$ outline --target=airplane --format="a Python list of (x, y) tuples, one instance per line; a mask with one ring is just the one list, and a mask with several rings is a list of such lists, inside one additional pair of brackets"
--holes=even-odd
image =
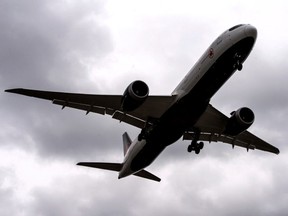
[(244, 62), (250, 53), (255, 43), (257, 36), (257, 30), (254, 26), (247, 24), (239, 24), (227, 30), (218, 37), (208, 48), (184, 78), (169, 96), (150, 96), (148, 85), (140, 79), (130, 83), (122, 95), (101, 95), (57, 92), (26, 89), (19, 88), (4, 90), (8, 92), (49, 100), (54, 104), (62, 106), (62, 109), (69, 107), (86, 111), (86, 115), (91, 112), (110, 115), (115, 119), (142, 129), (133, 142), (126, 131), (123, 136), (124, 159), (122, 163), (90, 162), (81, 162), (77, 165), (114, 171), (118, 172), (118, 179), (132, 175), (160, 182), (160, 178), (145, 170), (159, 155), (166, 147), (174, 143), (181, 138), (192, 141), (187, 150), (199, 154), (204, 145), (203, 141), (210, 142), (221, 142), (245, 148), (250, 151), (256, 149), (273, 153), (280, 154), (279, 149), (247, 131), (254, 121), (254, 112), (246, 106), (232, 112), (230, 118), (223, 114), (210, 104), (210, 99), (235, 72), (242, 70)]

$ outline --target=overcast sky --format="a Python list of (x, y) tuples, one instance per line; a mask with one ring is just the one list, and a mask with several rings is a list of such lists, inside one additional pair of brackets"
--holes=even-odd
[[(47, 0), (0, 0), (0, 117), (0, 216), (7, 216), (53, 216), (68, 215), (72, 216), (117, 215), (288, 215), (288, 152), (286, 136), (288, 128), (287, 118), (288, 112), (287, 88), (288, 74), (288, 50), (287, 1), (221, 1), (147, 1)], [(92, 114), (86, 116), (84, 112), (67, 108), (63, 110), (49, 102), (5, 93), (4, 89), (20, 87), (48, 90), (103, 94), (122, 94), (130, 82), (140, 79), (149, 84), (150, 94), (170, 94), (193, 65), (215, 38), (227, 29), (239, 23), (250, 23), (258, 29), (258, 37), (254, 49), (244, 64), (243, 70), (235, 74), (212, 99), (211, 103), (227, 115), (232, 111), (243, 106), (252, 108), (257, 118), (250, 130), (280, 149), (280, 155), (242, 149), (219, 143), (207, 144), (199, 155), (186, 153), (188, 141), (179, 141), (165, 150), (155, 162), (147, 169), (162, 178), (161, 184), (134, 177), (117, 180), (117, 173), (75, 166), (78, 161), (95, 161), (122, 162), (122, 135), (126, 130), (134, 139), (140, 131), (124, 123), (120, 124), (107, 116)]]

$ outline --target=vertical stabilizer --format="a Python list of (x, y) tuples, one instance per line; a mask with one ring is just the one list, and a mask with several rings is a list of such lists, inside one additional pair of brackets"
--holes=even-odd
[(132, 142), (127, 132), (125, 132), (122, 136), (123, 140), (123, 145), (124, 155), (125, 157), (126, 153), (128, 150)]

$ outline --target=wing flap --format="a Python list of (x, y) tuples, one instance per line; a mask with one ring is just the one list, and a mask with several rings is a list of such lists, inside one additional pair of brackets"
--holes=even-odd
[(90, 112), (92, 112), (100, 114), (105, 115), (105, 108), (103, 107), (98, 107), (96, 106), (83, 104), (66, 101), (58, 100), (53, 100), (53, 104), (60, 105), (62, 106), (62, 110), (63, 109), (66, 107), (74, 108), (76, 109), (85, 110), (87, 115)]
[(132, 125), (139, 128), (144, 128), (146, 122), (138, 118), (134, 117), (130, 115), (117, 110), (118, 111), (115, 111), (111, 109), (106, 109), (103, 107), (99, 107), (91, 105), (82, 104), (58, 100), (53, 100), (53, 104), (59, 105), (62, 106), (62, 109), (66, 108), (64, 107), (68, 107), (72, 108), (86, 111), (86, 115), (91, 112), (100, 114), (105, 115), (105, 114), (112, 115), (112, 119), (113, 118), (120, 121), (120, 122), (124, 122), (128, 124)]
[(113, 114), (112, 118), (119, 120), (120, 122), (124, 122), (128, 124), (132, 125), (139, 128), (144, 128), (145, 126), (145, 121), (142, 120), (138, 118), (136, 118), (128, 114), (118, 111), (117, 111)]

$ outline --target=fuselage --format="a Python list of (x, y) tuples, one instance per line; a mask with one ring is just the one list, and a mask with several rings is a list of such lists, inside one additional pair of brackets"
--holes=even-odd
[(250, 53), (257, 38), (257, 32), (256, 28), (250, 25), (237, 25), (222, 33), (208, 48), (172, 93), (175, 99), (174, 102), (161, 117), (149, 130), (149, 136), (145, 139), (139, 141), (135, 139), (126, 155), (123, 163), (123, 167), (119, 174), (119, 178), (121, 178), (137, 172), (143, 169), (152, 163), (161, 152), (169, 145), (177, 141), (183, 134), (187, 130), (192, 128), (207, 108), (209, 102), (212, 97), (237, 69), (241, 71), (242, 65)]

